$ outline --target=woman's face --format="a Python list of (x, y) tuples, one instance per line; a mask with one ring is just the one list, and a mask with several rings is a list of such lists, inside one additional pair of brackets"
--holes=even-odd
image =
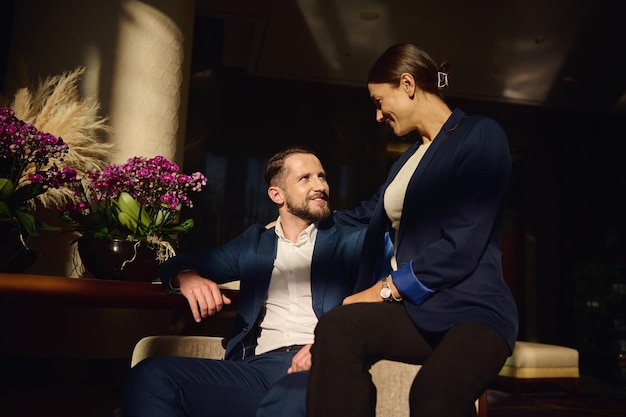
[(415, 125), (411, 122), (414, 113), (413, 102), (409, 94), (402, 85), (395, 86), (385, 83), (370, 83), (368, 86), (370, 96), (376, 107), (376, 121), (383, 123), (387, 123), (392, 129), (395, 135), (400, 137), (406, 135), (410, 132), (415, 129)]

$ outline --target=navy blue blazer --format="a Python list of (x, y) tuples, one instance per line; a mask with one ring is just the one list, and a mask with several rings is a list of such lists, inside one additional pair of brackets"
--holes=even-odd
[[(394, 282), (403, 294), (407, 310), (415, 324), (420, 328), (431, 331), (443, 331), (460, 322), (476, 321), (487, 324), (500, 333), (512, 349), (517, 336), (518, 316), (514, 300), (503, 278), (501, 255), (501, 228), (511, 167), (510, 150), (505, 132), (494, 120), (479, 116), (469, 116), (456, 108), (427, 150), (408, 184), (397, 240), (397, 270), (392, 273)], [(358, 290), (369, 286), (381, 276), (380, 271), (384, 263), (379, 237), (386, 232), (392, 233), (389, 220), (384, 210), (382, 197), (387, 187), (407, 160), (421, 143), (415, 143), (391, 167), (387, 180), (375, 195), (355, 209), (336, 213), (335, 222), (342, 224), (369, 224), (364, 244)]]
[[(231, 337), (228, 342), (225, 355), (226, 359), (238, 360), (251, 355), (255, 346), (258, 335), (257, 322), (263, 306), (270, 280), (277, 249), (277, 236), (274, 228), (268, 229), (259, 225), (253, 225), (238, 237), (220, 247), (191, 254), (181, 254), (170, 259), (161, 266), (159, 275), (166, 290), (171, 293), (170, 281), (179, 271), (190, 269), (220, 284), (240, 279), (240, 292), (237, 309), (237, 313)], [(363, 227), (334, 226), (331, 218), (319, 224), (312, 260), (311, 273), (311, 283), (313, 310), (318, 318), (326, 312), (340, 305), (343, 299), (354, 292), (357, 279), (359, 262), (365, 231)]]

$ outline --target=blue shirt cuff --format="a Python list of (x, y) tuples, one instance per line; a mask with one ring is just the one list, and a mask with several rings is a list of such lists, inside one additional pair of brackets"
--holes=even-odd
[(427, 300), (434, 292), (434, 291), (424, 285), (413, 273), (412, 262), (405, 264), (395, 271), (391, 272), (393, 283), (399, 291), (404, 299), (407, 299), (415, 305), (419, 306)]

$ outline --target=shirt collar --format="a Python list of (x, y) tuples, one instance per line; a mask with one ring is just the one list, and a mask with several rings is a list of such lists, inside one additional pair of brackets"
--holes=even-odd
[[(318, 228), (318, 223), (313, 223), (310, 225), (300, 233), (298, 242), (291, 242), (295, 244), (313, 243), (316, 237)], [(289, 240), (285, 238), (284, 233), (282, 226), (280, 216), (276, 222), (275, 232), (278, 237), (283, 240), (287, 241)]]

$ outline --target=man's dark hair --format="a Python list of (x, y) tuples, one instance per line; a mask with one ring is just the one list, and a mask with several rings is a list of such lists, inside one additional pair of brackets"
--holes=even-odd
[(290, 146), (278, 152), (271, 157), (268, 162), (265, 171), (265, 181), (268, 186), (281, 185), (284, 172), (284, 162), (287, 157), (294, 154), (309, 154), (316, 155), (313, 150), (305, 146)]

